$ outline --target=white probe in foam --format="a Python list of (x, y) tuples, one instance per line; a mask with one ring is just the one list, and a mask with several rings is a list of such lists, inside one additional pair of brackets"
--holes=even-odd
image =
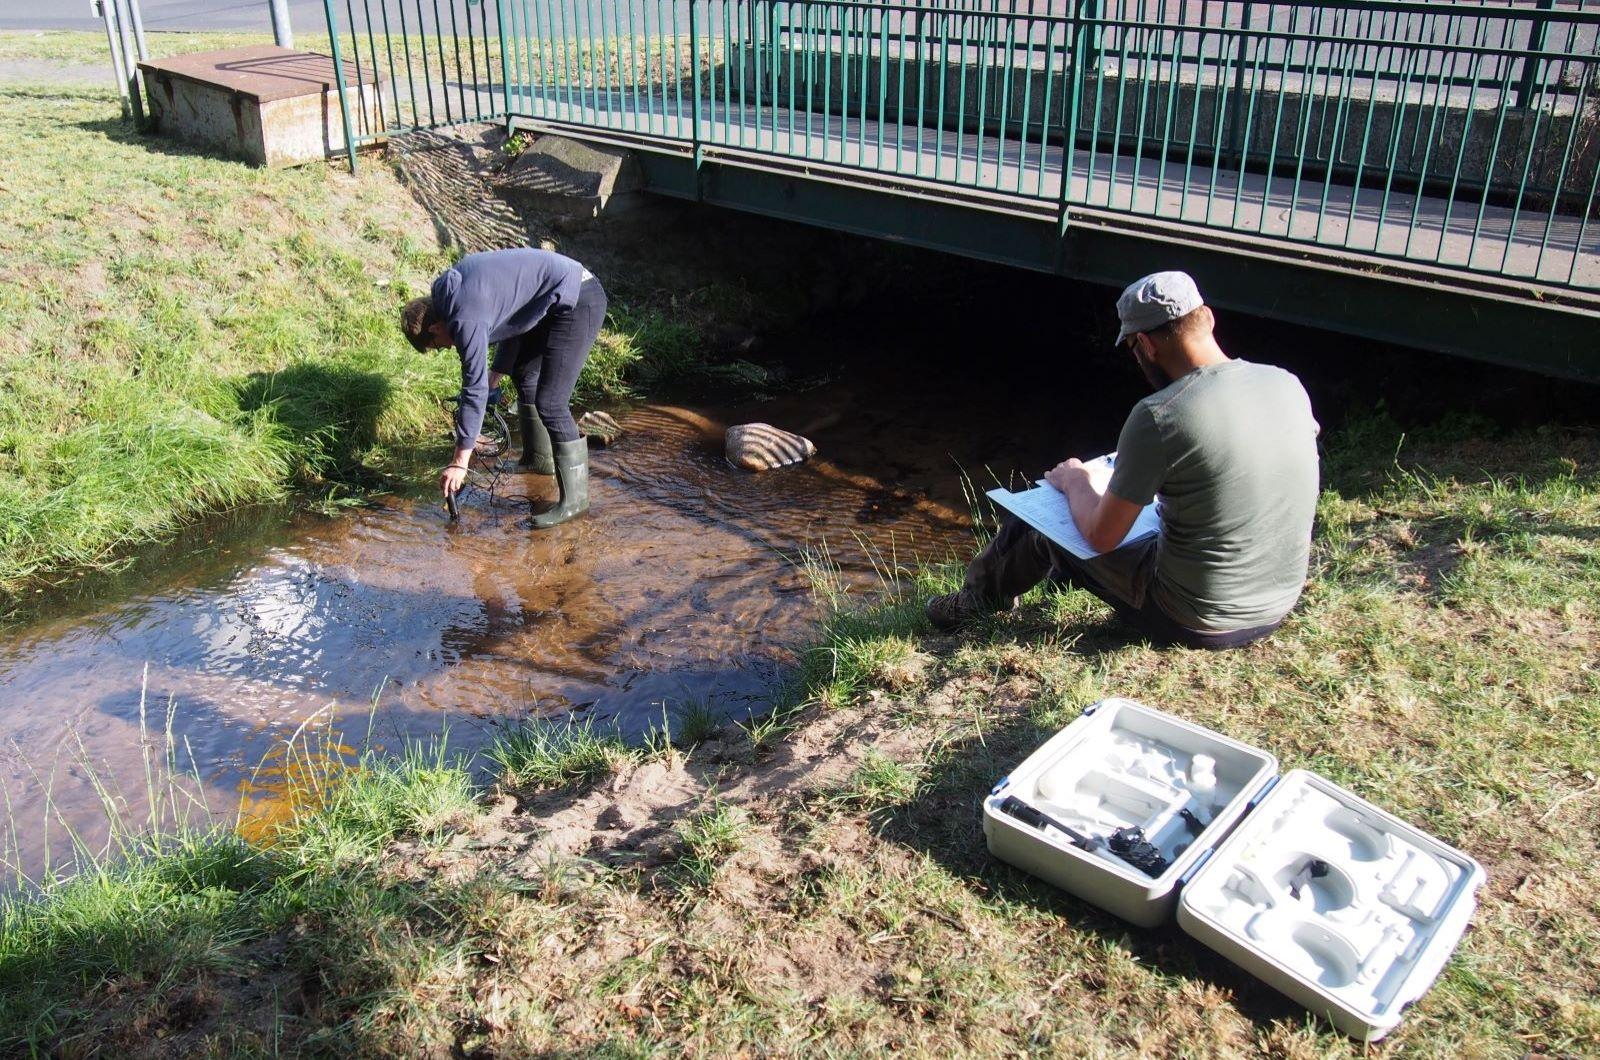
[(1192, 757), (1189, 775), (1189, 788), (1196, 801), (1209, 811), (1214, 811), (1214, 796), (1217, 783), (1214, 758), (1204, 754), (1196, 754)]

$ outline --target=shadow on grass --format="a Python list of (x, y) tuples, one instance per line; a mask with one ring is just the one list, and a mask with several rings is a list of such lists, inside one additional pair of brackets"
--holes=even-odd
[[(131, 119), (122, 117), (76, 121), (72, 126), (85, 132), (102, 136), (113, 142), (143, 148), (151, 153), (176, 158), (205, 158), (245, 165), (251, 164), (242, 156), (218, 148), (176, 139), (154, 130), (144, 131), (138, 128)], [(115, 105), (115, 98), (108, 97), (108, 103)]]
[(1333, 440), (1323, 442), (1321, 471), (1323, 486), (1349, 500), (1374, 501), (1392, 490), (1396, 482), (1409, 479), (1420, 485), (1456, 481), (1480, 484), (1488, 479), (1534, 493), (1561, 481), (1600, 475), (1600, 434), (1587, 428), (1554, 426), (1534, 432), (1511, 430), (1483, 416), (1468, 414), (1449, 416), (1423, 428), (1407, 428), (1381, 410), (1346, 423)]
[[(979, 731), (944, 746), (924, 774), (915, 799), (875, 813), (875, 825), (882, 838), (925, 854), (987, 901), (1033, 908), (1105, 946), (1114, 947), (1166, 977), (1203, 981), (1230, 993), (1241, 1015), (1260, 1026), (1281, 1019), (1303, 1019), (1300, 1008), (1183, 933), (1173, 922), (1151, 930), (1134, 926), (991, 856), (982, 827), (982, 802), (996, 783), (1067, 724), (1054, 717), (1042, 721), (1025, 706), (1004, 708)], [(1110, 614), (1076, 621), (1063, 651), (1092, 666), (1096, 657), (1150, 641)], [(978, 633), (985, 644), (1035, 646), (1046, 636), (1061, 637), (1063, 627), (1049, 620), (1042, 607), (1033, 606)]]
[(238, 402), (242, 411), (263, 414), (274, 424), (291, 435), (303, 454), (299, 476), (306, 480), (329, 479), (345, 485), (365, 487), (380, 485), (383, 475), (365, 464), (363, 457), (377, 442), (377, 421), (395, 392), (390, 381), (376, 373), (331, 363), (300, 361), (273, 372), (253, 372), (238, 385)]

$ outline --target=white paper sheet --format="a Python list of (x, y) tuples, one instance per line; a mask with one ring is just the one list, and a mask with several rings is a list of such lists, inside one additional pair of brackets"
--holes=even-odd
[[(995, 503), (1013, 514), (1077, 557), (1089, 560), (1101, 554), (1093, 549), (1078, 529), (1065, 496), (1047, 483), (1041, 482), (1036, 488), (1016, 493), (1001, 488), (989, 491), (987, 495)], [(1119, 547), (1158, 532), (1160, 524), (1157, 504), (1152, 503), (1142, 510)], [(1111, 453), (1086, 463), (1092, 484), (1103, 493), (1111, 478), (1116, 453)]]

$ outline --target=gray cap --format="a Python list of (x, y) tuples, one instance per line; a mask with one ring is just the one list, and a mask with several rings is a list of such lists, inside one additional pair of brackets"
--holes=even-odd
[(1115, 344), (1120, 345), (1132, 334), (1151, 331), (1200, 307), (1203, 301), (1193, 279), (1186, 273), (1179, 271), (1167, 271), (1148, 275), (1128, 286), (1118, 299), (1117, 309), (1121, 325)]

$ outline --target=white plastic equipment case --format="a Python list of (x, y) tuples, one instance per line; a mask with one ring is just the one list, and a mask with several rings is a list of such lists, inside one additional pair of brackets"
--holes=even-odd
[[(1095, 703), (997, 784), (984, 804), (984, 830), (992, 854), (1138, 925), (1155, 926), (1175, 915), (1185, 932), (1360, 1040), (1375, 1041), (1398, 1024), (1403, 1008), (1427, 990), (1453, 951), (1474, 909), (1484, 872), (1473, 859), (1315, 774), (1296, 769), (1279, 778), (1273, 755), (1125, 698)], [(1170, 865), (1154, 878), (1101, 846), (1086, 851), (1054, 827), (1041, 828), (1000, 809), (1012, 796), (1081, 834), (1103, 839), (1119, 828), (1139, 827)]]

